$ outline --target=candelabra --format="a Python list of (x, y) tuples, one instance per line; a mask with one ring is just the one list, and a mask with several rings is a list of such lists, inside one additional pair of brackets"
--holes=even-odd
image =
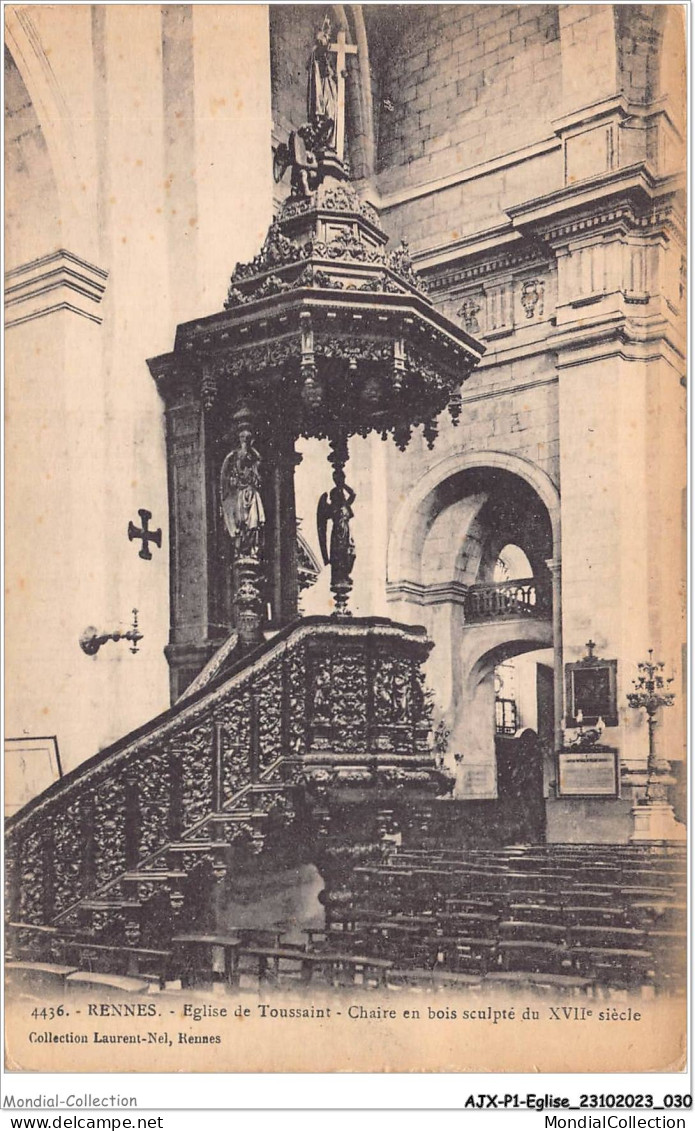
[(654, 799), (665, 800), (663, 793), (666, 783), (662, 781), (661, 787), (657, 786), (657, 779), (668, 771), (670, 765), (664, 760), (658, 761), (655, 751), (655, 729), (657, 725), (656, 715), (659, 708), (673, 706), (676, 695), (666, 689), (673, 681), (673, 676), (667, 678), (663, 675), (665, 663), (653, 660), (654, 650), (649, 648), (649, 659), (638, 664), (639, 677), (632, 681), (635, 690), (627, 694), (629, 706), (636, 710), (645, 709), (647, 714), (649, 746), (645, 803), (649, 804)]

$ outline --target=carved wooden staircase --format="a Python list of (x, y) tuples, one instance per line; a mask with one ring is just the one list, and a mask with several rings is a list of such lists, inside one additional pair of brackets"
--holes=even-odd
[(223, 886), (228, 872), (266, 849), (268, 842), (291, 826), (306, 838), (328, 835), (332, 810), (346, 797), (372, 808), (443, 790), (429, 747), (430, 713), (421, 668), (430, 646), (424, 631), (377, 618), (343, 621), (313, 616), (289, 627), (240, 661), (223, 664), (210, 681), (157, 718), (100, 753), (61, 779), (8, 820), (6, 847), (7, 914), (10, 920), (50, 925), (134, 945), (198, 920), (212, 898), (204, 883)]
[(242, 843), (254, 854), (262, 852), (266, 841), (267, 827), (281, 804), (284, 818), (294, 819), (293, 796), (298, 786), (291, 780), (275, 780), (279, 774), (295, 775), (300, 765), (299, 760), (280, 757), (261, 774), (258, 781), (242, 786), (222, 810), (212, 812), (182, 833), (179, 839), (169, 842), (87, 898), (79, 900), (57, 916), (54, 921), (56, 926), (80, 929), (90, 934), (100, 933), (99, 913), (106, 912), (112, 930), (114, 921), (122, 925), (123, 938), (130, 946), (141, 942), (143, 926), (148, 922), (148, 905), (156, 903), (157, 896), (165, 896), (172, 911), (171, 923), (173, 927), (185, 905), (186, 882), (194, 874), (201, 878), (201, 871), (206, 865), (215, 882), (223, 882), (232, 863), (231, 854)]

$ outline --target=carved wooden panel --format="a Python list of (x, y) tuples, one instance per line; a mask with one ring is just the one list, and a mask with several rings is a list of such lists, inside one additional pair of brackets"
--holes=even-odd
[(149, 750), (138, 764), (135, 771), (140, 813), (139, 857), (144, 858), (166, 843), (168, 836), (168, 812), (171, 783), (170, 778), (169, 751), (162, 745)]
[(212, 764), (211, 757), (213, 738), (212, 723), (208, 719), (185, 731), (180, 737), (181, 753), (181, 770), (182, 824), (185, 829), (200, 820), (210, 811), (212, 795)]
[(126, 797), (125, 784), (122, 777), (118, 776), (101, 782), (94, 796), (99, 817), (95, 829), (95, 881), (97, 888), (118, 876), (126, 867), (125, 833), (126, 811)]
[(283, 754), (282, 743), (283, 734), (282, 719), (282, 673), (280, 665), (267, 669), (254, 683), (253, 692), (258, 698), (258, 714), (260, 757), (260, 768), (264, 768)]
[(28, 834), (22, 845), (21, 856), (22, 885), (19, 908), (21, 921), (32, 923), (43, 923), (43, 867), (42, 852), (43, 840), (41, 832), (38, 828)]
[(294, 649), (288, 654), (285, 660), (286, 706), (287, 715), (286, 722), (288, 745), (288, 754), (300, 754), (306, 750), (306, 717), (305, 712), (306, 658), (305, 648), (301, 646)]
[(365, 645), (338, 644), (332, 642), (325, 652), (316, 652), (312, 655), (308, 693), (308, 707), (312, 748), (330, 750), (336, 752), (365, 752), (367, 747), (367, 714), (368, 684)]
[(54, 876), (54, 910), (58, 914), (82, 895), (81, 861), (83, 849), (82, 838), (81, 803), (78, 798), (65, 807), (53, 822)]
[[(367, 763), (382, 750), (404, 755), (426, 751), (431, 709), (421, 670), (423, 641), (374, 639), (373, 635), (330, 627), (313, 635), (302, 631), (285, 649), (261, 658), (220, 698), (165, 724), (168, 729), (115, 754), (85, 780), (79, 780), (26, 815), (18, 828), (9, 828), (7, 883), (20, 893), (7, 907), (15, 918), (32, 923), (49, 923), (59, 915), (61, 924), (119, 935), (133, 926), (117, 909), (68, 911), (81, 898), (107, 895), (110, 900), (159, 897), (162, 888), (142, 870), (142, 883), (115, 880), (172, 841), (183, 840), (213, 813), (219, 773), (223, 806), (281, 756), (299, 757), (308, 750), (359, 756), (356, 761)], [(265, 837), (296, 819), (296, 796), (270, 788), (256, 790), (241, 801), (241, 812), (219, 825), (227, 844), (247, 841), (255, 852), (262, 849)], [(201, 858), (193, 847), (188, 852), (163, 852), (147, 867), (174, 863), (188, 872)], [(283, 766), (273, 777), (274, 782), (297, 779), (307, 768)], [(243, 811), (248, 806), (262, 811), (264, 818), (251, 818)], [(418, 775), (405, 761), (398, 774)], [(255, 742), (258, 758), (251, 757)]]
[(216, 715), (217, 721), (222, 723), (223, 729), (222, 777), (223, 804), (229, 801), (240, 788), (251, 780), (249, 761), (250, 739), (250, 694), (247, 692), (242, 695), (229, 700), (219, 710)]

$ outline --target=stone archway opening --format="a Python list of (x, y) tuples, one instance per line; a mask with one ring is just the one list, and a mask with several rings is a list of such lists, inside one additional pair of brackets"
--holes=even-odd
[[(517, 797), (527, 802), (530, 814), (542, 801), (544, 794), (544, 781), (552, 773), (554, 741), (553, 648), (530, 650), (507, 658), (494, 667), (494, 715), (496, 776), (497, 793), (500, 798)], [(508, 543), (500, 552), (493, 574), (493, 581), (498, 584), (521, 582), (532, 576), (533, 570), (526, 555), (520, 547)], [(532, 587), (529, 598), (533, 604), (537, 599), (537, 592)]]
[[(527, 776), (527, 788), (540, 806), (551, 769), (555, 720), (554, 672), (559, 644), (553, 622), (553, 590), (549, 562), (557, 561), (559, 532), (552, 491), (526, 474), (522, 460), (513, 471), (509, 465), (463, 467), (433, 484), (429, 493), (421, 492), (407, 522), (400, 515), (400, 563), (394, 553), (390, 558), (390, 578), (399, 564), (404, 578), (390, 587), (389, 597), (399, 600), (398, 619), (424, 621), (435, 643), (427, 675), (435, 693), (438, 714), (450, 735), (445, 759), (456, 774), (455, 797), (464, 800), (489, 800), (511, 795), (524, 779), (523, 767), (513, 765), (515, 752), (528, 754), (533, 744), (537, 765)], [(505, 746), (505, 770), (500, 777), (500, 747)]]

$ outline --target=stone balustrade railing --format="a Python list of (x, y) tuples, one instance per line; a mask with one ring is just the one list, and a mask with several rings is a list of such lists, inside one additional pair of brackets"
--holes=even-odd
[(552, 594), (550, 582), (533, 578), (486, 584), (476, 584), (469, 587), (464, 600), (464, 616), (466, 624), (523, 617), (549, 617), (552, 609)]

